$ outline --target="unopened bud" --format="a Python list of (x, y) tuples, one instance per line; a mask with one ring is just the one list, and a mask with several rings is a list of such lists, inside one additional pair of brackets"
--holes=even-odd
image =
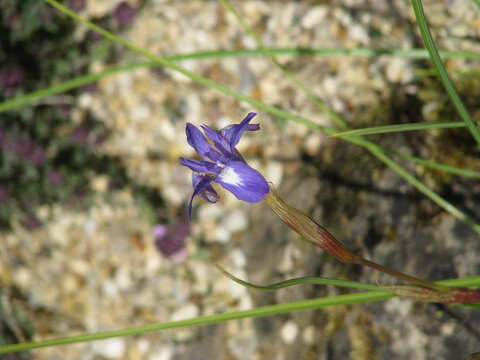
[(326, 230), (309, 217), (295, 208), (289, 205), (282, 200), (271, 185), (270, 192), (266, 195), (265, 200), (266, 204), (278, 215), (283, 222), (309, 242), (321, 248), (328, 253), (334, 256), (341, 261), (349, 263), (354, 261), (357, 258), (349, 251)]

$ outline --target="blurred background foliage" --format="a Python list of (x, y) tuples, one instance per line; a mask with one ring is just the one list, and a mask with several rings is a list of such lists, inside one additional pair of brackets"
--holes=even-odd
[[(9, 230), (13, 221), (19, 221), (25, 228), (34, 229), (41, 226), (37, 213), (39, 207), (61, 201), (70, 206), (80, 208), (88, 206), (94, 191), (90, 183), (94, 174), (108, 175), (110, 189), (117, 189), (131, 185), (143, 207), (148, 209), (152, 203), (157, 207), (162, 201), (158, 194), (151, 189), (135, 185), (128, 177), (118, 158), (96, 154), (95, 149), (108, 137), (108, 131), (103, 124), (87, 114), (81, 118), (72, 116), (72, 110), (83, 92), (95, 92), (95, 83), (62, 94), (38, 101), (28, 106), (1, 113), (0, 147), (0, 230)], [(116, 62), (121, 54), (110, 42), (91, 32), (80, 33), (75, 23), (61, 16), (45, 3), (34, 0), (19, 1), (7, 0), (2, 2), (0, 21), (0, 101), (19, 96), (88, 73), (91, 62), (97, 60), (107, 63)], [(119, 32), (131, 23), (136, 10), (122, 1), (111, 16), (94, 19), (99, 25)], [(85, 0), (70, 0), (67, 5), (79, 12), (85, 5)]]

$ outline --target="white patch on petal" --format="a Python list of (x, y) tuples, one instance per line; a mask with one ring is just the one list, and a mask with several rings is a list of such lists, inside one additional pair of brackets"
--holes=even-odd
[(218, 177), (219, 179), (225, 183), (230, 184), (234, 186), (239, 186), (243, 184), (243, 182), (240, 176), (235, 170), (234, 168), (229, 167), (225, 167), (221, 172)]

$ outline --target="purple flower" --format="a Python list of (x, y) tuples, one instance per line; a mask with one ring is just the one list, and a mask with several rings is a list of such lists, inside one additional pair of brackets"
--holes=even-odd
[(132, 7), (126, 2), (121, 2), (117, 7), (114, 12), (113, 16), (114, 18), (120, 26), (125, 26), (123, 27), (130, 25), (133, 20), (136, 13), (136, 10)]
[(165, 225), (159, 224), (155, 225), (153, 229), (153, 233), (155, 240), (155, 244), (158, 250), (167, 258), (175, 262), (180, 262), (184, 260), (187, 254), (185, 247), (185, 239), (190, 233), (190, 227), (188, 223), (178, 219), (174, 226), (169, 227)]
[(235, 195), (238, 199), (252, 203), (262, 201), (269, 191), (269, 186), (266, 180), (258, 171), (247, 165), (240, 153), (235, 148), (245, 131), (255, 131), (260, 129), (259, 124), (249, 124), (250, 120), (257, 114), (250, 111), (240, 124), (231, 125), (218, 132), (205, 125), (200, 126), (213, 145), (208, 141), (199, 129), (190, 123), (187, 123), (186, 132), (188, 142), (204, 160), (188, 160), (180, 158), (181, 164), (193, 170), (192, 181), (194, 191), (189, 203), (188, 210), (189, 218), (191, 218), (193, 198), (197, 195), (212, 203), (218, 201), (218, 195), (211, 185), (212, 181), (216, 182)]

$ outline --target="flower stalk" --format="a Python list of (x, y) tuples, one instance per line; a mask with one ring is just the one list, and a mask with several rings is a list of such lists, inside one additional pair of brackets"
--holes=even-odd
[(265, 202), (280, 219), (293, 230), (302, 236), (305, 240), (322, 249), (328, 253), (334, 256), (341, 261), (347, 263), (351, 263), (355, 262), (356, 257), (329, 233), (326, 229), (322, 227), (309, 217), (297, 209), (289, 205), (280, 198), (273, 186), (270, 186), (270, 190), (264, 200)]
[(480, 291), (463, 288), (451, 288), (418, 278), (384, 266), (363, 258), (354, 254), (350, 251), (330, 233), (307, 215), (283, 201), (270, 183), (270, 191), (265, 197), (264, 201), (277, 216), (287, 225), (304, 239), (310, 243), (320, 248), (344, 263), (351, 263), (366, 266), (372, 269), (379, 271), (408, 283), (408, 285), (404, 285), (380, 286), (389, 290), (399, 296), (414, 299), (420, 301), (429, 301), (445, 303), (467, 303), (480, 302)]
[(476, 303), (480, 302), (480, 291), (466, 288), (451, 288), (445, 287), (445, 289), (428, 289), (424, 287), (412, 285), (390, 285), (388, 286), (380, 285), (380, 287), (390, 291), (400, 297), (408, 298), (419, 301), (446, 303), (444, 304), (453, 303)]

